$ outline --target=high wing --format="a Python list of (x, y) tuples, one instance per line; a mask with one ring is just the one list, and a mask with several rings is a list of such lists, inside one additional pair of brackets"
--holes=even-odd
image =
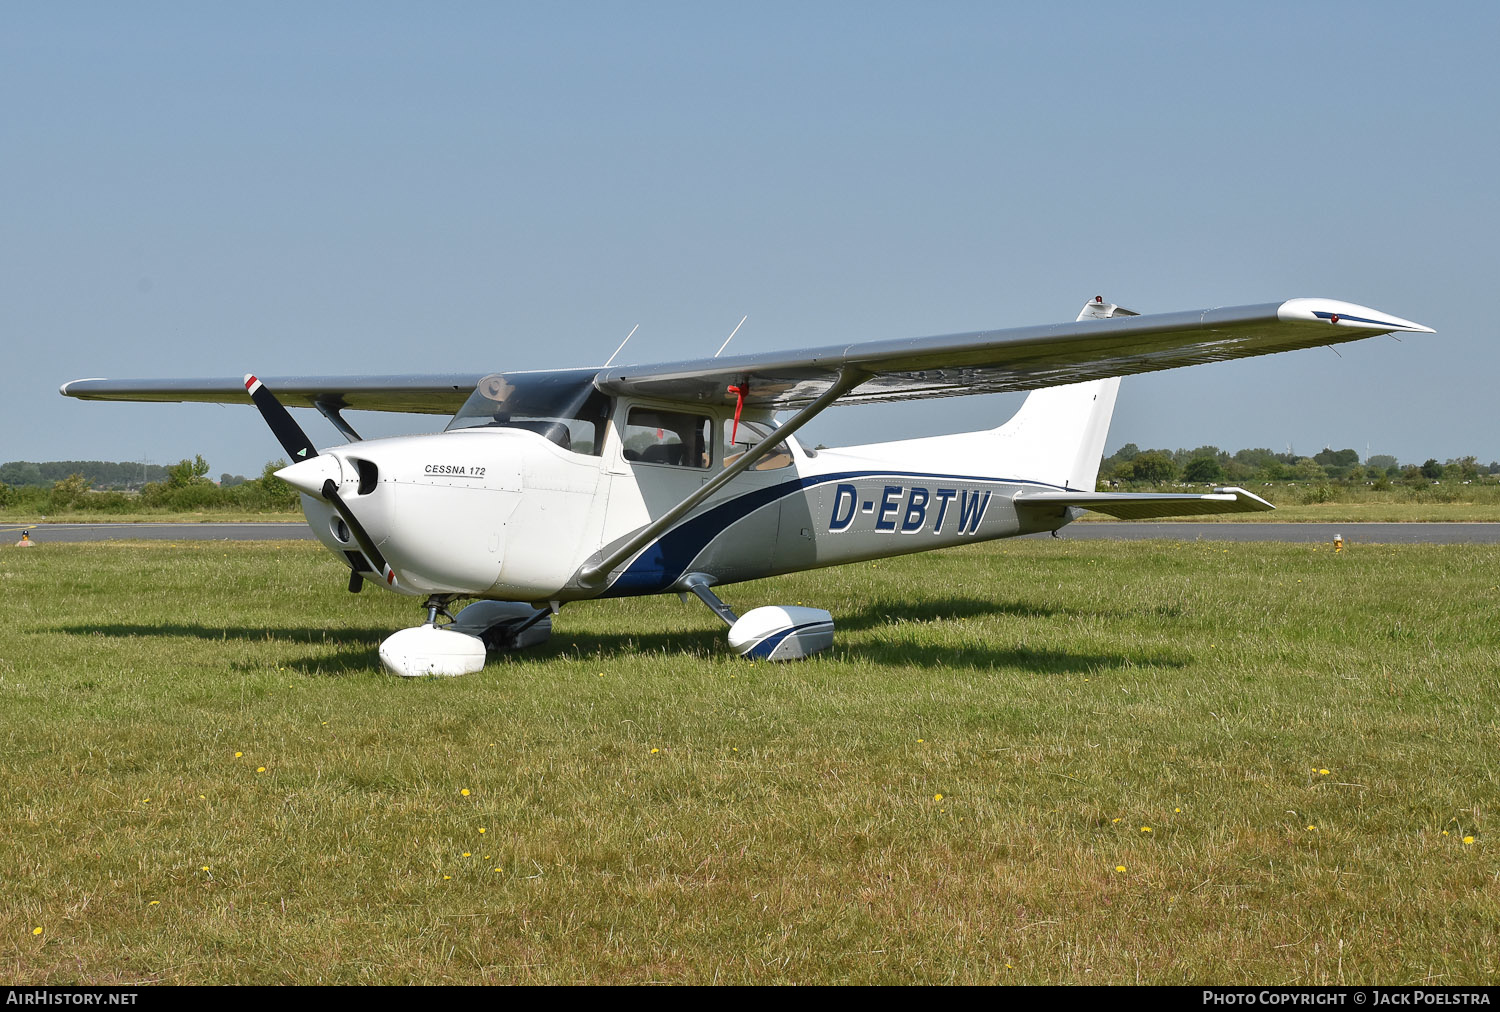
[(602, 370), (595, 382), (601, 390), (684, 401), (724, 401), (730, 384), (741, 388), (746, 406), (783, 410), (806, 406), (835, 384), (841, 374), (853, 373), (860, 381), (840, 398), (840, 403), (887, 401), (1033, 389), (1352, 341), (1391, 332), (1433, 333), (1430, 328), (1355, 304), (1325, 299), (1293, 299), (1286, 302), (1151, 315), (1138, 315), (934, 337), (832, 346), (796, 353), (771, 353)]
[[(921, 338), (833, 345), (804, 351), (756, 354), (597, 370), (594, 383), (601, 391), (697, 403), (734, 400), (727, 387), (738, 386), (746, 406), (772, 410), (802, 409), (839, 385), (839, 402), (874, 402), (1032, 389), (1352, 341), (1385, 333), (1432, 333), (1430, 328), (1356, 304), (1324, 299), (1294, 299), (1285, 302), (1172, 313), (1082, 320), (1077, 322)], [(263, 379), (288, 406), (443, 414), (454, 414), (485, 374), (476, 372), (433, 375), (267, 377)], [(75, 380), (60, 387), (64, 396), (100, 400), (243, 403), (248, 400), (241, 377), (219, 379)], [(582, 375), (596, 370), (567, 370)]]
[[(455, 373), (436, 375), (421, 375), (282, 377), (267, 376), (262, 379), (284, 405), (299, 407), (320, 407), (326, 410), (371, 410), (450, 415), (456, 412), (486, 373)], [(125, 401), (235, 403), (250, 403), (242, 377), (201, 379), (144, 379), (138, 380), (82, 379), (63, 384), (59, 392), (78, 399)]]

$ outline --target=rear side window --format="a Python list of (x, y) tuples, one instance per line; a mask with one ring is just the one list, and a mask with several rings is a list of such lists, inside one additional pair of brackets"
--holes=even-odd
[[(732, 420), (726, 420), (723, 425), (724, 467), (730, 466), (743, 454), (773, 431), (770, 427), (754, 422), (741, 422), (736, 429)], [(774, 447), (770, 453), (751, 466), (751, 471), (763, 471), (780, 469), (791, 465), (793, 460), (790, 450), (784, 441)]]
[(710, 419), (706, 416), (633, 406), (628, 412), (624, 440), (624, 456), (627, 461), (706, 469), (711, 462), (712, 444)]

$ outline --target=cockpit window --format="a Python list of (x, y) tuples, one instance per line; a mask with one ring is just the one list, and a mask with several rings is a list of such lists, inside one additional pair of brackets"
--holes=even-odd
[(593, 387), (593, 373), (497, 373), (484, 377), (444, 431), (481, 427), (519, 428), (538, 433), (563, 448), (577, 453), (597, 456), (601, 453), (610, 409), (610, 399)]

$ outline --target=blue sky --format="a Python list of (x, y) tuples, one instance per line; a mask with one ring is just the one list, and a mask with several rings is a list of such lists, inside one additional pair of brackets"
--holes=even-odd
[[(1354, 448), (1413, 461), (1470, 454), (1499, 460), (1493, 298), (1497, 261), (1495, 4), (1069, 5), (814, 3), (789, 4), (10, 4), (0, 14), (0, 344), (0, 459), (208, 459), (214, 472), (253, 473), (281, 451), (249, 406), (104, 405), (60, 398), (57, 384), (72, 378), (523, 369), (596, 364), (639, 322), (622, 362), (711, 355), (743, 315), (750, 315), (731, 348), (744, 352), (1068, 320), (1095, 293), (1145, 313), (1323, 295), (1361, 303), (1435, 327), (1440, 332), (1126, 379), (1108, 445)], [(992, 426), (1016, 406), (1014, 397), (974, 397), (912, 405), (836, 408), (807, 430), (829, 444)], [(367, 435), (438, 427), (440, 419), (355, 415)], [(323, 444), (341, 440), (313, 414), (302, 421)]]

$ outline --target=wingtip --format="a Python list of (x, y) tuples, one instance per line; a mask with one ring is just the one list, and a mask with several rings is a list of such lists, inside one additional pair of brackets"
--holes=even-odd
[(1312, 322), (1382, 333), (1436, 333), (1435, 329), (1365, 306), (1333, 299), (1299, 298), (1283, 302), (1276, 313), (1280, 319)]
[(60, 395), (69, 396), (79, 396), (70, 390), (77, 385), (87, 383), (104, 381), (102, 377), (91, 377), (64, 382), (59, 388)]

